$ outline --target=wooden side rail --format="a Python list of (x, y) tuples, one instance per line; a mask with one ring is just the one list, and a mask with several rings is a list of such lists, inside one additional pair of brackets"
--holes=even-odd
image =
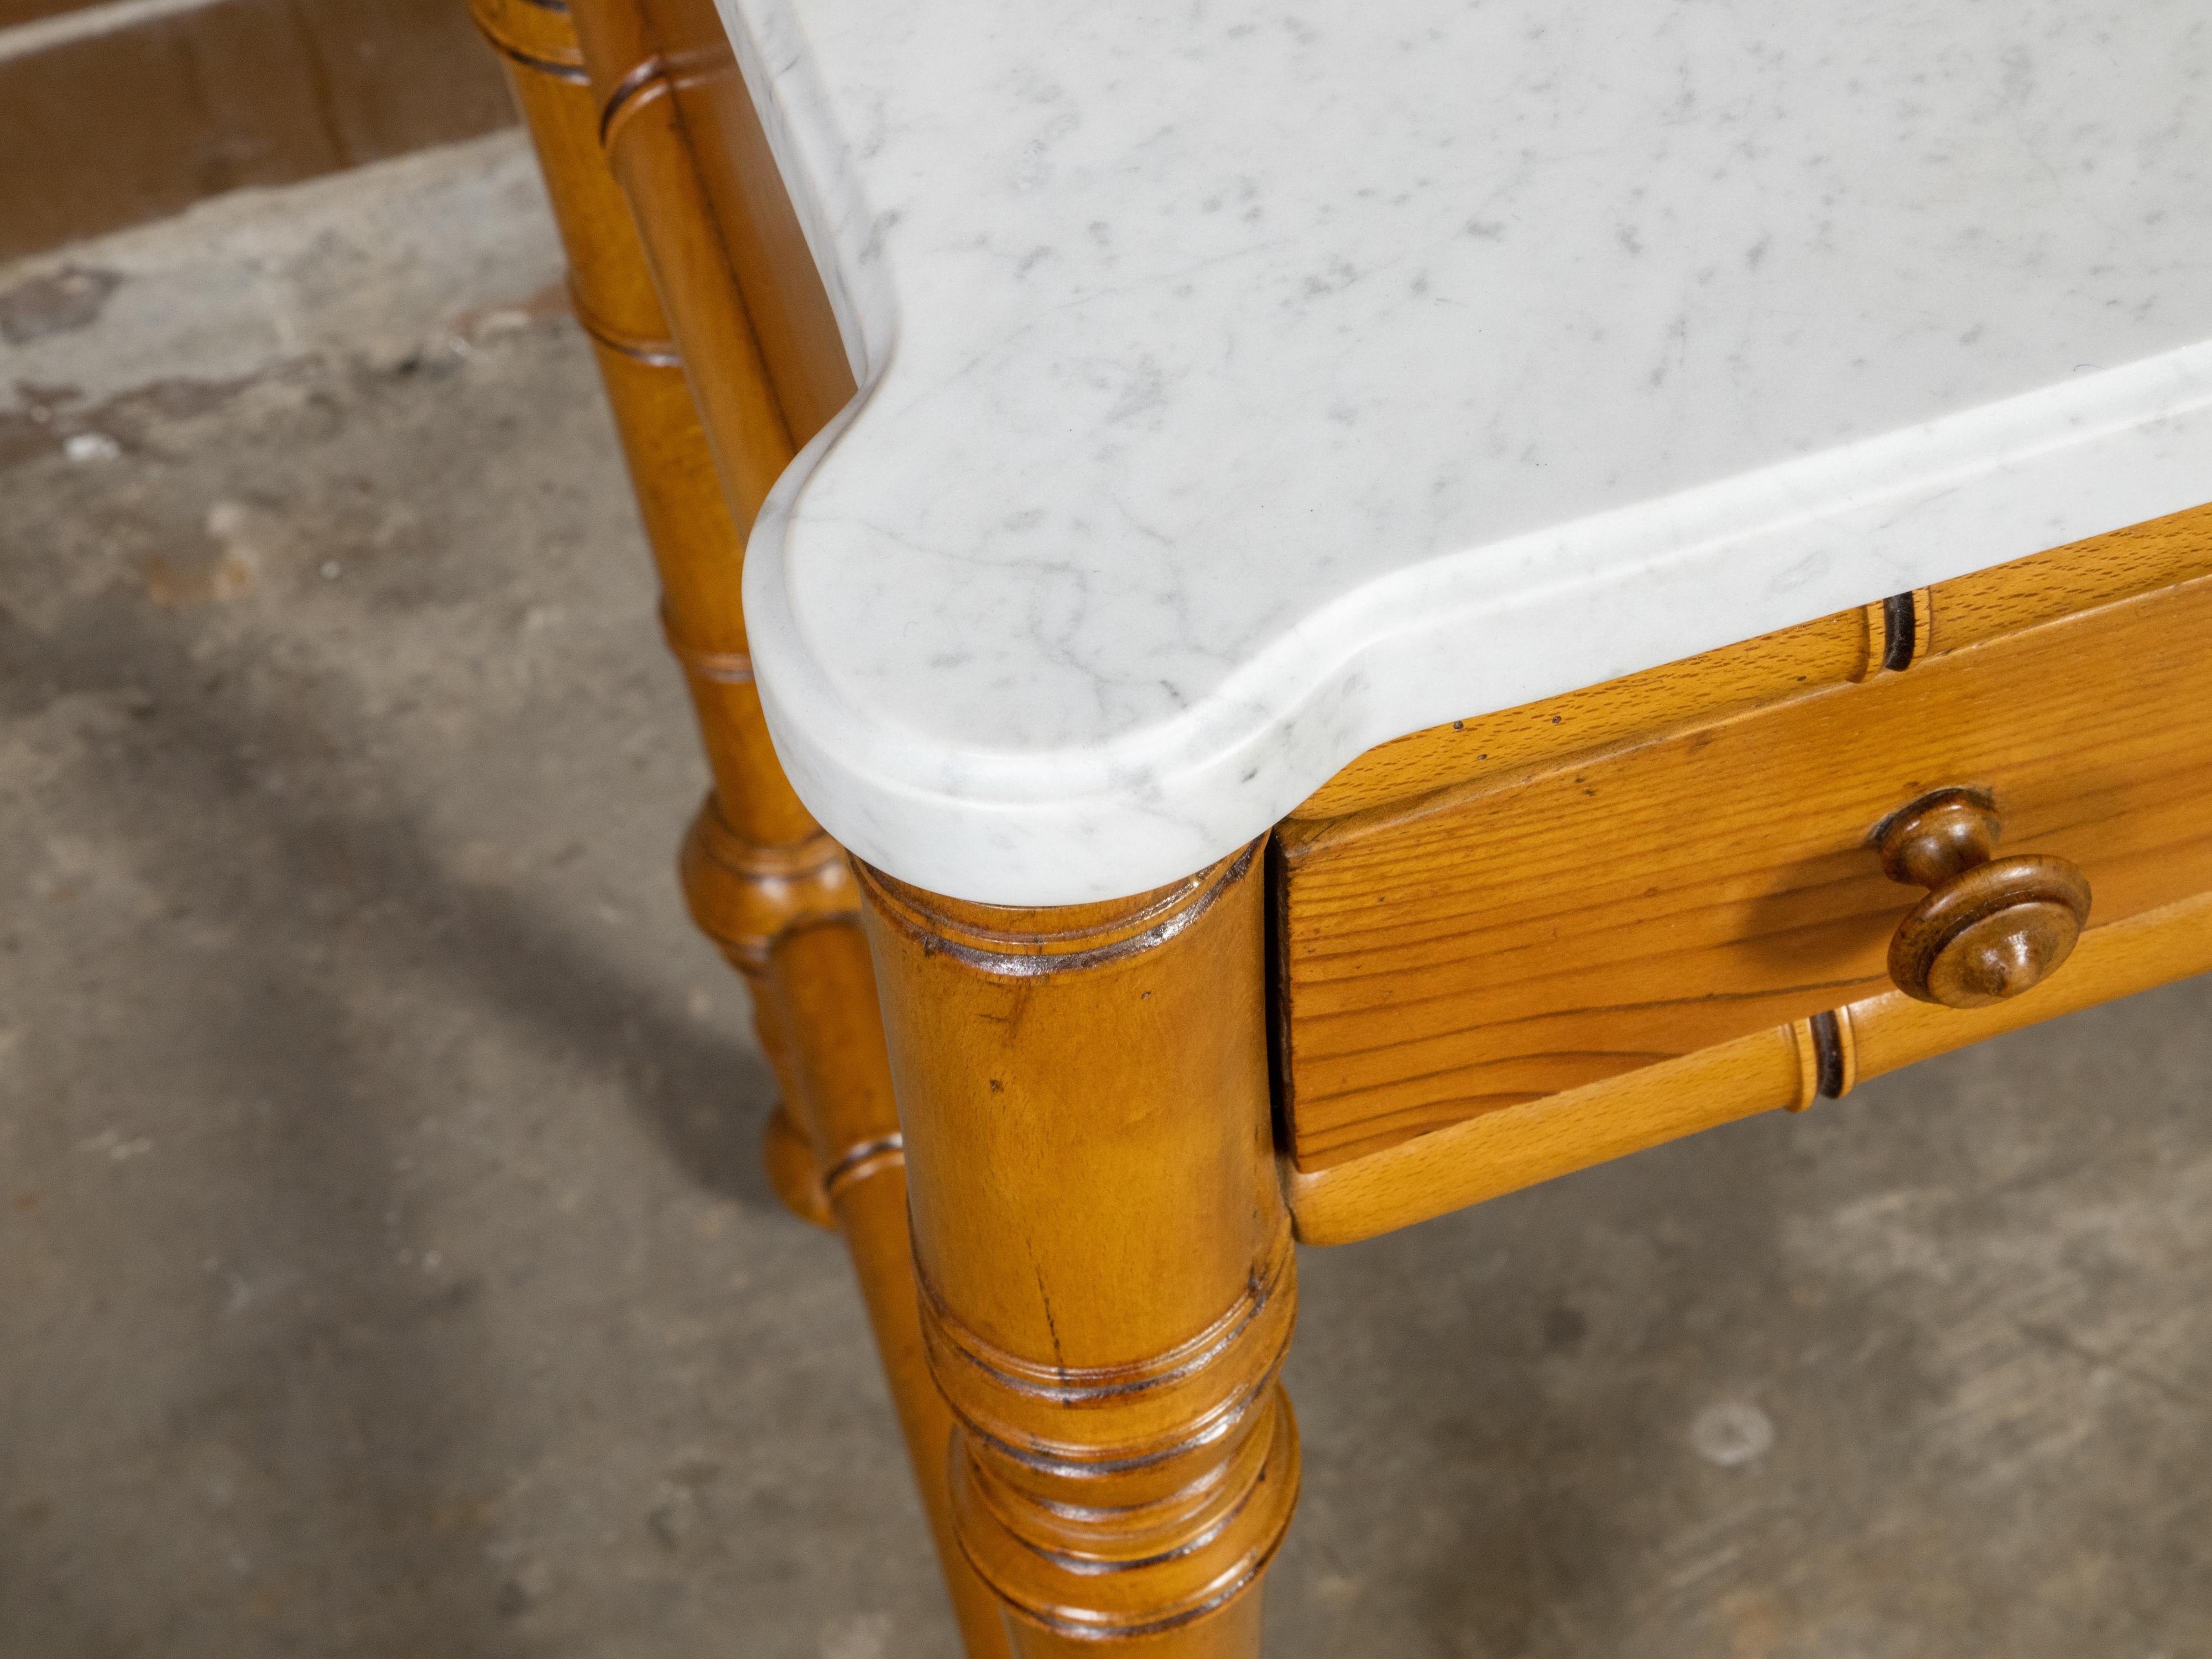
[(1370, 1237), (1700, 1131), (1772, 1109), (1805, 1109), (1820, 1098), (1841, 1097), (1856, 1082), (1992, 1036), (2212, 969), (2212, 893), (2085, 933), (2063, 974), (2008, 1001), (1965, 1011), (1929, 1005), (1893, 991), (1837, 1009), (1831, 1024), (1803, 1019), (1616, 1078), (1478, 1116), (1316, 1172), (1299, 1172), (1285, 1156), (1279, 1164), (1297, 1238), (1307, 1244), (1341, 1244)]

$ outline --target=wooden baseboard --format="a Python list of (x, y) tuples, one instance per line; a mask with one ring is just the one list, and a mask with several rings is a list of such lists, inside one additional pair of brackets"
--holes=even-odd
[(178, 211), (198, 199), (244, 185), (283, 183), (484, 133), (515, 118), (495, 58), (481, 42), (460, 0), (0, 0), (0, 99), (9, 140), (0, 167), (0, 259), (12, 258)]

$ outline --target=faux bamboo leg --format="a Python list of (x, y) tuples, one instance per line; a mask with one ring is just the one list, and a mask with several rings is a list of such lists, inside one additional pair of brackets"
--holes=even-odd
[[(478, 22), (502, 57), (538, 153), (569, 258), (575, 314), (593, 343), (662, 583), (664, 630), (686, 674), (714, 783), (684, 843), (680, 869), (694, 917), (748, 981), (761, 1039), (783, 1091), (765, 1152), (780, 1195), (803, 1216), (841, 1227), (848, 1242), (970, 1656), (996, 1659), (1006, 1651), (996, 1604), (951, 1541), (946, 1474), (951, 1418), (923, 1364), (906, 1226), (904, 1168), (856, 890), (842, 850), (812, 823), (785, 781), (769, 745), (748, 664), (739, 596), (743, 539), (737, 516), (750, 520), (759, 497), (750, 490), (734, 515), (714, 465), (629, 212), (600, 147), (599, 109), (567, 12), (542, 0), (475, 0)], [(780, 427), (767, 424), (750, 470), (771, 477), (792, 453)]]
[(794, 1050), (801, 1097), (814, 1103), (815, 1127), (822, 1153), (821, 1185), (852, 1255), (908, 1443), (929, 1466), (917, 1470), (925, 1510), (947, 1571), (969, 1653), (978, 1659), (1007, 1651), (994, 1601), (968, 1565), (954, 1538), (946, 1474), (953, 1422), (945, 1399), (928, 1377), (912, 1268), (903, 1150), (866, 939), (858, 925), (842, 921), (793, 929), (779, 939), (772, 952), (769, 981), (793, 1028), (805, 1034)]
[(951, 1504), (961, 1546), (1006, 1607), (1014, 1652), (1029, 1659), (1114, 1647), (1163, 1659), (1250, 1659), (1258, 1653), (1260, 1577), (1290, 1522), (1299, 1474), (1295, 1424), (1277, 1377), (1293, 1323), (1293, 1255), (1271, 1146), (1264, 1019), (1261, 878), (1256, 846), (1190, 880), (1130, 901), (1057, 910), (1013, 910), (945, 901), (864, 869), (861, 878), (907, 1149), (914, 1245), (929, 1363), (957, 1419)]

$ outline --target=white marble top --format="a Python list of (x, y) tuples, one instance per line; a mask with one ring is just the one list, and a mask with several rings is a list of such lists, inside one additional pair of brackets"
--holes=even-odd
[(2212, 31), (2203, 0), (720, 0), (845, 327), (863, 396), (786, 477), (752, 538), (744, 596), (773, 734), (802, 798), (860, 856), (929, 888), (988, 902), (1057, 903), (1128, 893), (1185, 875), (1257, 834), (1365, 747), (1424, 726), (1555, 694), (2212, 499)]

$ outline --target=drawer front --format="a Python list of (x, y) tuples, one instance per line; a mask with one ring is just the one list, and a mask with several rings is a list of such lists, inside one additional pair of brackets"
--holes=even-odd
[(1929, 792), (1956, 786), (1993, 798), (2004, 824), (2000, 854), (2051, 854), (2081, 866), (2094, 888), (2093, 928), (2212, 888), (2212, 578), (2202, 579), (1929, 658), (1905, 672), (1843, 684), (1521, 779), (1448, 791), (1398, 817), (1286, 839), (1274, 873), (1283, 1092), (1294, 1153), (1301, 1168), (1319, 1168), (1456, 1121), (1683, 1054), (1886, 990), (1890, 936), (1923, 893), (1887, 878), (1869, 838), (1881, 820)]

